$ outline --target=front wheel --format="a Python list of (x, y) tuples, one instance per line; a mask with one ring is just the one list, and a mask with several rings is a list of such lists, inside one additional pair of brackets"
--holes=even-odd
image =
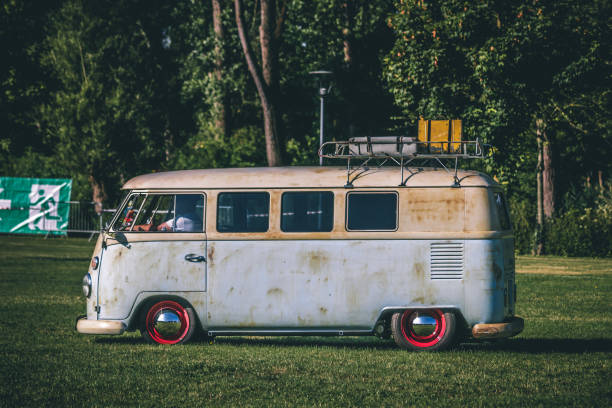
[(454, 343), (456, 335), (456, 318), (454, 313), (450, 312), (444, 312), (439, 309), (430, 309), (428, 310), (407, 310), (393, 314), (391, 323), (392, 335), (397, 345), (403, 348), (420, 351), (434, 351), (446, 349)]
[(185, 307), (176, 301), (164, 300), (153, 304), (145, 310), (141, 332), (145, 340), (151, 343), (164, 344), (177, 344), (187, 342), (192, 336), (196, 327), (195, 313), (191, 307)]

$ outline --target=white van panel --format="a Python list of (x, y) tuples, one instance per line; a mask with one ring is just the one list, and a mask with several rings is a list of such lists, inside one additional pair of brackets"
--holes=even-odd
[[(98, 299), (101, 310), (98, 319), (124, 319), (128, 317), (139, 293), (146, 292), (159, 292), (166, 293), (192, 291), (206, 291), (206, 262), (188, 262), (185, 258), (186, 254), (206, 255), (206, 240), (201, 241), (168, 241), (146, 242), (131, 242), (126, 245), (117, 244), (110, 246), (105, 250), (100, 268), (100, 280), (105, 284), (98, 287)], [(200, 305), (192, 305), (196, 308)]]
[[(430, 243), (457, 242), (465, 241), (397, 240), (334, 240), (250, 241), (208, 241), (208, 264), (209, 284), (206, 325), (209, 329), (276, 328), (317, 328), (372, 329), (382, 308), (393, 306), (451, 305), (463, 310), (465, 279), (432, 280), (430, 273)], [(468, 263), (465, 269), (486, 267), (480, 264), (472, 266)]]

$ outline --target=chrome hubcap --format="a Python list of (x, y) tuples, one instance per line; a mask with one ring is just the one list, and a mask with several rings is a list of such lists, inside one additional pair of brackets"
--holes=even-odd
[(436, 330), (437, 323), (436, 319), (426, 314), (419, 314), (412, 322), (412, 329), (415, 334), (420, 337), (426, 337), (430, 336), (434, 334)]
[(181, 327), (181, 321), (179, 315), (175, 311), (167, 309), (163, 309), (155, 316), (154, 327), (155, 331), (161, 336), (166, 338), (170, 338), (179, 334)]

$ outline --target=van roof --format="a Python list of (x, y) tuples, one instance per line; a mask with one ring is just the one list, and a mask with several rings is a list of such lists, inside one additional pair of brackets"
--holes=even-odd
[[(343, 188), (347, 180), (347, 167), (326, 167), (277, 167), (225, 168), (175, 171), (154, 173), (135, 177), (124, 184), (123, 189), (221, 189), (233, 188), (237, 189), (252, 188)], [(361, 174), (357, 172), (350, 175), (354, 188), (389, 187), (397, 187), (401, 180), (400, 167), (382, 167), (369, 169)], [(411, 168), (404, 170), (404, 178), (408, 178), (406, 187), (448, 187), (454, 184), (454, 172), (438, 168)], [(474, 171), (459, 170), (457, 174), (462, 187), (478, 186), (482, 187), (498, 185), (489, 175)]]

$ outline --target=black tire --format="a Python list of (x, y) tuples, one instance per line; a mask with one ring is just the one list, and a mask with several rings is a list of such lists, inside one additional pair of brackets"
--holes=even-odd
[(153, 344), (164, 344), (171, 345), (184, 343), (190, 340), (196, 331), (197, 325), (196, 315), (193, 309), (189, 306), (173, 300), (164, 300), (151, 303), (144, 308), (142, 316), (141, 334), (146, 341)]
[[(407, 310), (393, 314), (391, 324), (392, 337), (397, 345), (402, 348), (417, 351), (437, 351), (447, 349), (453, 345), (456, 339), (457, 329), (457, 320), (454, 312), (444, 312), (438, 309), (430, 309), (428, 310)], [(417, 333), (416, 328), (415, 321), (418, 317), (422, 319), (425, 317), (429, 318), (427, 327), (432, 327), (426, 334)]]

